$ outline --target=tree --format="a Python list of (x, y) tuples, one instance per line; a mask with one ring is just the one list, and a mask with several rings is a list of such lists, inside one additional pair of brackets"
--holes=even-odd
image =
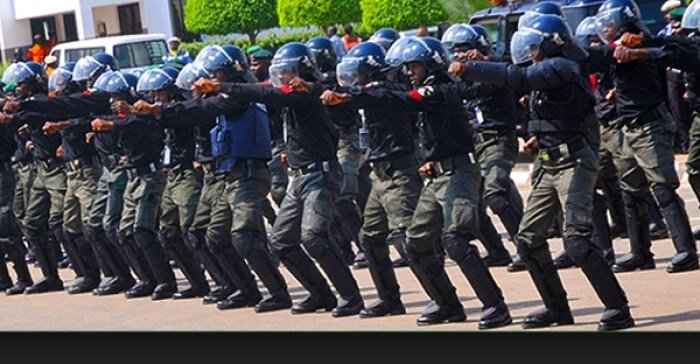
[(494, 4), (489, 0), (471, 0), (467, 1), (463, 0), (441, 0), (442, 5), (448, 15), (448, 20), (457, 23), (467, 23), (471, 15), (476, 11), (494, 6)]
[(248, 35), (251, 44), (255, 44), (259, 31), (278, 26), (278, 20), (276, 10), (276, 0), (188, 0), (184, 6), (186, 29), (192, 32), (214, 35), (224, 35), (232, 33), (242, 33)]
[(411, 0), (360, 0), (360, 4), (362, 11), (362, 21), (365, 28), (370, 31), (375, 31), (384, 27), (388, 27), (400, 30), (404, 30), (418, 27), (422, 25), (429, 26), (439, 23), (448, 19), (448, 15), (442, 5), (440, 0), (423, 0), (419, 1)]
[(320, 1), (308, 0), (279, 0), (277, 3), (277, 12), (281, 26), (288, 26), (292, 27), (303, 26), (316, 25), (324, 28), (331, 25), (338, 24), (345, 24), (360, 21), (362, 17), (360, 6), (360, 0), (324, 0)]

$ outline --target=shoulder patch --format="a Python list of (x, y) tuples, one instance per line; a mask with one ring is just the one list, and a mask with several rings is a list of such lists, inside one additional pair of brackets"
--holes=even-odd
[(434, 92), (434, 90), (432, 86), (425, 86), (415, 90), (413, 90), (409, 92), (409, 96), (415, 100), (419, 101), (423, 101), (423, 100), (432, 96)]
[(376, 87), (380, 86), (381, 83), (379, 81), (376, 81), (369, 83), (364, 86), (365, 91), (366, 90), (370, 90)]
[(91, 90), (87, 90), (83, 91), (82, 95), (85, 96), (89, 96), (93, 93), (92, 92)]
[(282, 92), (286, 94), (290, 94), (294, 92), (293, 88), (287, 85), (282, 85), (278, 87)]

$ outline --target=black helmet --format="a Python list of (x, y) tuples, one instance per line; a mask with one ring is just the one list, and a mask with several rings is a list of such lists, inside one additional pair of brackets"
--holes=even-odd
[(465, 24), (455, 24), (448, 29), (444, 34), (442, 38), (442, 42), (449, 51), (462, 47), (469, 49), (475, 49), (482, 53), (487, 54), (491, 53), (491, 43), (487, 33), (477, 32), (474, 26), (472, 26)]
[(387, 53), (386, 62), (393, 67), (404, 65), (411, 62), (419, 62), (423, 64), (429, 72), (435, 72), (447, 70), (449, 59), (448, 54), (441, 42), (433, 37), (422, 37), (411, 36), (404, 37), (395, 42)]
[(179, 75), (179, 71), (173, 68), (166, 67), (161, 69), (153, 69), (145, 71), (144, 73), (140, 75), (136, 88), (137, 92), (142, 93), (146, 93), (150, 91), (157, 91), (166, 90), (173, 93), (177, 90), (176, 81)]
[(626, 31), (634, 32), (636, 33), (641, 32), (650, 33), (644, 23), (640, 11), (635, 1), (631, 0), (606, 0), (600, 7), (596, 16), (596, 29), (598, 34), (603, 41), (610, 43), (615, 41)]
[(120, 71), (106, 71), (95, 81), (94, 88), (95, 90), (114, 94), (114, 93), (129, 94), (135, 97), (136, 95), (136, 89), (138, 81), (138, 77), (128, 72)]
[(176, 86), (183, 90), (189, 91), (197, 80), (201, 78), (211, 78), (210, 73), (205, 70), (198, 62), (194, 62), (186, 65), (179, 73), (175, 83)]
[(376, 31), (369, 39), (370, 42), (376, 43), (383, 47), (387, 51), (400, 37), (399, 32), (394, 29), (390, 28), (383, 28)]
[(375, 79), (377, 75), (389, 69), (389, 65), (385, 62), (386, 53), (384, 49), (380, 44), (372, 42), (364, 42), (352, 48), (337, 66), (336, 75), (338, 82), (341, 86), (350, 86), (358, 83), (365, 84), (370, 82)]
[(520, 65), (525, 64), (531, 61), (541, 52), (548, 57), (561, 56), (569, 58), (575, 61), (582, 61), (588, 54), (574, 42), (571, 30), (567, 22), (562, 18), (555, 15), (543, 14), (532, 18), (527, 26), (522, 28), (515, 32), (511, 40), (511, 55), (514, 63)]
[(2, 82), (7, 85), (13, 84), (20, 85), (18, 84), (28, 83), (31, 89), (35, 89), (40, 87), (45, 84), (46, 78), (46, 74), (42, 66), (34, 62), (17, 62), (19, 63), (14, 63), (9, 66), (4, 73), (2, 78)]
[(272, 64), (270, 68), (270, 78), (272, 83), (277, 86), (287, 83), (292, 78), (296, 76), (309, 80), (319, 80), (321, 76), (317, 69), (316, 62), (314, 54), (308, 46), (300, 42), (292, 42), (286, 44), (277, 50), (272, 60)]
[(574, 0), (569, 2), (561, 7), (563, 13), (572, 28), (577, 26), (586, 18), (590, 16), (596, 16), (598, 9), (603, 2), (603, 0)]
[(69, 62), (55, 69), (49, 78), (48, 83), (48, 88), (49, 92), (58, 93), (62, 92), (68, 88), (72, 81), (72, 77), (76, 62)]
[(321, 36), (317, 36), (306, 42), (306, 44), (314, 54), (316, 61), (317, 67), (323, 71), (327, 71), (334, 68), (336, 66), (338, 57), (337, 51), (333, 42), (329, 38)]
[(583, 19), (579, 24), (575, 32), (575, 39), (578, 44), (583, 47), (590, 47), (591, 37), (598, 37), (596, 30), (596, 16), (590, 16)]
[(107, 71), (115, 71), (119, 70), (119, 63), (113, 56), (105, 53), (98, 53), (93, 55), (84, 57), (78, 60), (73, 71), (73, 81), (86, 81), (89, 83), (95, 82), (101, 74)]
[(693, 1), (688, 7), (685, 12), (682, 18), (681, 24), (681, 28), (696, 31), (700, 30), (700, 1)]
[(207, 71), (211, 73), (217, 70), (222, 69), (226, 71), (230, 79), (242, 76), (248, 71), (248, 61), (245, 52), (237, 46), (229, 45), (219, 46), (215, 45), (205, 47), (197, 56), (196, 61)]

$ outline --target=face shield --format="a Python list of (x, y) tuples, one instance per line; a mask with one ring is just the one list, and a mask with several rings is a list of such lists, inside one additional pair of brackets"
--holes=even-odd
[(297, 62), (280, 62), (272, 65), (269, 70), (270, 74), (270, 80), (272, 84), (276, 87), (289, 84), (292, 79), (299, 76), (299, 70)]
[(359, 75), (359, 69), (361, 64), (359, 60), (355, 59), (348, 59), (344, 58), (342, 62), (337, 65), (336, 70), (336, 75), (339, 86), (353, 86), (358, 83)]
[(2, 83), (7, 84), (18, 84), (26, 82), (31, 78), (36, 76), (35, 72), (32, 71), (26, 64), (22, 63), (13, 63), (8, 67), (3, 75), (2, 79)]
[(144, 72), (139, 78), (137, 85), (137, 92), (144, 93), (150, 91), (154, 91), (161, 90), (174, 83), (175, 80), (169, 75), (165, 72), (159, 69), (152, 69)]
[(223, 68), (225, 64), (230, 64), (233, 70), (237, 73), (241, 73), (245, 70), (242, 65), (235, 61), (226, 53), (222, 47), (218, 46), (212, 46), (204, 49), (197, 57), (202, 67), (207, 71), (212, 72), (215, 70)]
[(73, 80), (78, 81), (84, 81), (93, 78), (96, 72), (104, 66), (96, 60), (91, 56), (87, 56), (78, 60), (75, 66), (73, 73)]
[(593, 16), (589, 16), (581, 21), (578, 26), (575, 32), (575, 40), (578, 45), (584, 48), (590, 46), (592, 38), (597, 38), (596, 23), (596, 18)]
[(97, 90), (103, 92), (112, 93), (121, 92), (126, 90), (130, 87), (128, 83), (124, 77), (120, 72), (111, 71), (107, 71), (101, 75), (96, 81), (93, 87)]
[(59, 93), (65, 90), (72, 79), (72, 73), (68, 70), (60, 68), (54, 71), (49, 78), (48, 84), (48, 88), (49, 92)]
[(567, 21), (570, 25), (572, 27), (580, 25), (585, 19), (591, 16), (595, 16), (600, 5), (600, 3), (595, 3), (584, 6), (580, 6), (562, 7), (562, 11)]
[(201, 78), (211, 78), (210, 73), (203, 69), (199, 64), (195, 62), (186, 65), (179, 74), (175, 81), (175, 85), (181, 89), (189, 91), (193, 86), (196, 81)]
[(624, 25), (621, 14), (622, 6), (617, 8), (614, 8), (598, 13), (596, 17), (596, 22), (595, 24), (597, 33), (604, 42), (611, 43), (617, 40)]
[(393, 67), (399, 67), (412, 60), (417, 55), (423, 53), (431, 54), (432, 52), (431, 48), (423, 41), (419, 38), (414, 36), (404, 37), (395, 42), (386, 54), (386, 62)]
[(681, 28), (685, 29), (694, 30), (700, 30), (700, 1), (697, 0), (692, 2), (686, 10), (682, 18), (681, 24)]
[(540, 50), (540, 46), (545, 37), (543, 33), (535, 29), (529, 28), (526, 27), (515, 32), (511, 40), (510, 50), (513, 63), (520, 65), (524, 64), (533, 60), (539, 55)]
[(389, 38), (383, 37), (380, 36), (375, 34), (376, 35), (372, 35), (369, 39), (370, 42), (376, 43), (383, 47), (385, 50), (389, 48), (392, 44), (394, 40)]
[(464, 24), (455, 24), (446, 30), (442, 37), (441, 41), (445, 46), (451, 53), (454, 49), (455, 45), (464, 43), (471, 37), (477, 36), (476, 35), (475, 31), (468, 26)]

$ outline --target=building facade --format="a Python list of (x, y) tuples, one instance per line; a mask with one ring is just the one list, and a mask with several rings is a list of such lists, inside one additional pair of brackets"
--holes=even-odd
[(168, 37), (173, 35), (184, 36), (183, 7), (186, 0), (12, 0), (0, 0), (0, 53), (4, 62), (11, 61), (14, 49), (19, 48), (23, 55), (32, 44), (33, 34), (43, 34), (46, 39), (54, 39), (59, 43), (105, 36), (154, 33), (161, 33)]

